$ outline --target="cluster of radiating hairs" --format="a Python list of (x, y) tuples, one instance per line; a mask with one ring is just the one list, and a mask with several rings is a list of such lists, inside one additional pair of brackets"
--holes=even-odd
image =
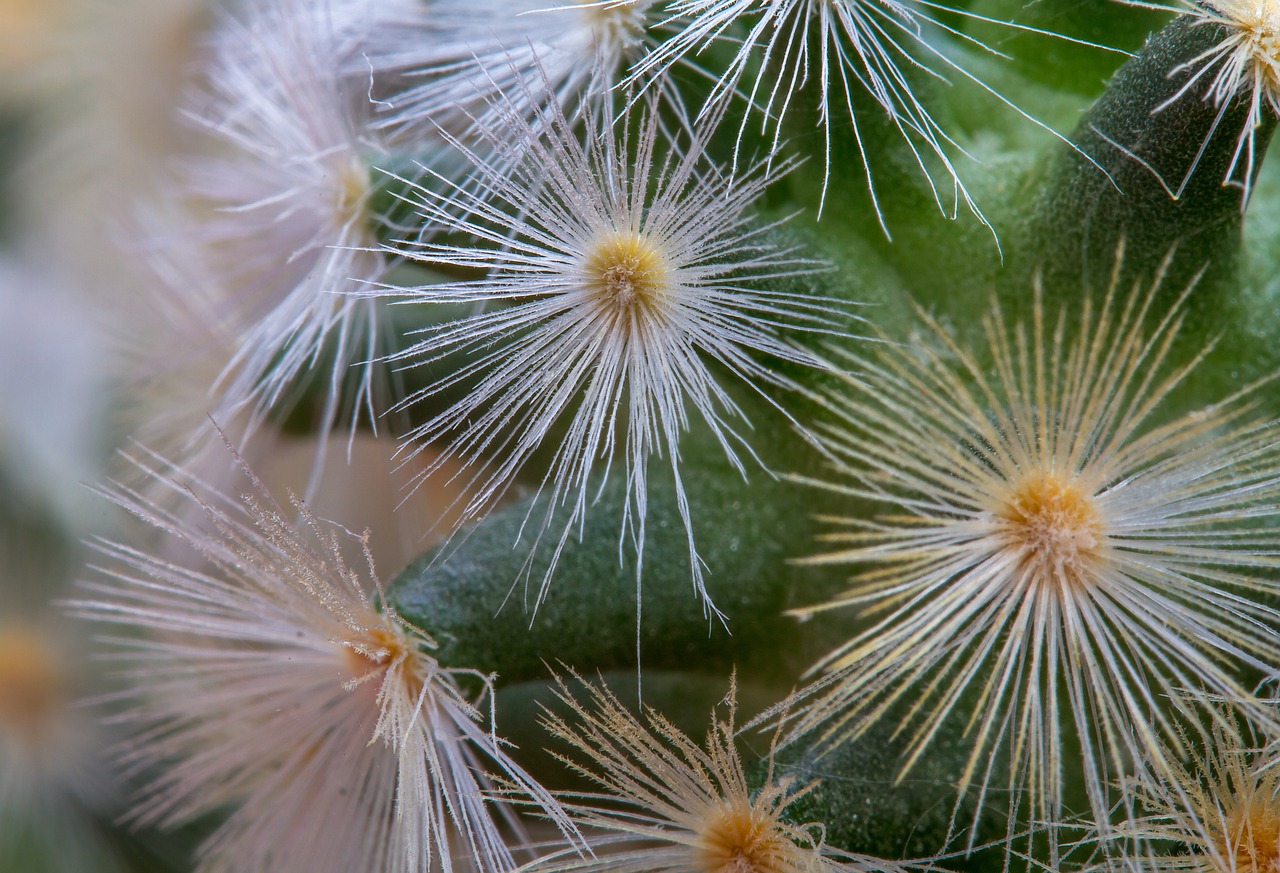
[(1195, 871), (1199, 873), (1254, 873), (1274, 869), (1280, 857), (1280, 774), (1274, 744), (1266, 744), (1257, 734), (1237, 724), (1229, 708), (1220, 706), (1208, 741), (1187, 761), (1182, 761), (1160, 777), (1132, 781), (1131, 791), (1135, 804), (1132, 815), (1109, 834), (1091, 833), (1089, 839), (1101, 840), (1110, 850), (1090, 871)]
[(768, 748), (762, 779), (751, 779), (736, 744), (737, 681), (733, 677), (723, 704), (728, 715), (713, 712), (704, 742), (700, 745), (660, 713), (648, 707), (638, 716), (603, 683), (589, 683), (574, 675), (557, 678), (557, 696), (568, 718), (548, 709), (543, 724), (561, 747), (556, 752), (566, 766), (601, 790), (566, 796), (566, 807), (584, 827), (593, 830), (595, 858), (568, 850), (549, 852), (528, 866), (530, 873), (616, 871), (620, 873), (905, 873), (905, 865), (846, 852), (825, 844), (822, 823), (796, 823), (787, 810), (815, 786), (775, 772), (776, 742)]
[[(311, 404), (319, 437), (403, 414), (401, 458), (422, 461), (408, 487), (449, 475), (461, 486), (461, 522), (479, 521), (524, 475), (546, 499), (524, 526), (554, 554), (534, 602), (546, 596), (558, 556), (594, 506), (595, 473), (625, 477), (621, 540), (634, 548), (639, 586), (650, 487), (673, 487), (687, 538), (692, 588), (712, 615), (681, 470), (681, 435), (702, 427), (743, 475), (754, 458), (744, 396), (795, 424), (835, 466), (816, 485), (882, 512), (839, 519), (821, 561), (857, 567), (848, 593), (796, 612), (853, 612), (854, 634), (814, 667), (814, 680), (777, 718), (777, 743), (853, 743), (893, 712), (907, 741), (904, 775), (947, 730), (971, 738), (960, 795), (1008, 791), (1010, 829), (1063, 824), (1068, 776), (1081, 772), (1092, 817), (1106, 823), (1116, 802), (1112, 784), (1142, 761), (1143, 786), (1121, 805), (1152, 808), (1155, 840), (1183, 821), (1154, 792), (1192, 779), (1180, 762), (1194, 749), (1280, 736), (1280, 717), (1237, 675), (1280, 670), (1275, 548), (1265, 528), (1280, 514), (1280, 452), (1275, 425), (1252, 414), (1258, 386), (1177, 418), (1165, 411), (1197, 362), (1174, 365), (1182, 302), (1160, 309), (1161, 283), (1111, 291), (1077, 312), (1047, 313), (1037, 293), (1029, 326), (990, 312), (985, 350), (965, 348), (928, 317), (919, 349), (852, 338), (858, 319), (849, 303), (789, 290), (819, 268), (755, 212), (768, 187), (793, 168), (783, 126), (796, 101), (815, 100), (829, 164), (833, 138), (848, 125), (875, 199), (865, 105), (903, 142), (944, 212), (975, 206), (956, 166), (964, 153), (912, 89), (917, 75), (975, 81), (955, 47), (988, 51), (945, 23), (967, 12), (924, 0), (669, 0), (394, 2), (261, 0), (218, 17), (186, 113), (203, 145), (173, 172), (189, 220), (154, 242), (207, 292), (195, 309), (234, 339), (207, 398), (213, 419), (240, 422), (232, 441), (251, 445), (272, 420)], [(525, 772), (499, 734), (490, 677), (434, 658), (435, 641), (388, 608), (366, 542), (317, 518), (300, 498), (279, 503), (232, 450), (234, 482), (209, 481), (155, 454), (134, 462), (154, 487), (109, 486), (105, 493), (166, 540), (153, 550), (109, 541), (74, 614), (129, 630), (112, 640), (128, 686), (111, 700), (137, 730), (124, 755), (145, 786), (134, 820), (171, 826), (231, 808), (200, 851), (200, 870), (513, 870), (529, 843), (516, 810), (536, 809), (559, 835), (529, 869), (682, 873), (800, 873), (899, 869), (825, 846), (821, 823), (794, 822), (787, 811), (807, 789), (772, 772), (753, 787), (735, 746), (734, 695), (700, 746), (655, 712), (631, 713), (603, 685), (559, 686), (568, 714), (546, 722), (597, 793), (555, 796)], [(1248, 54), (1274, 35), (1250, 35), (1198, 60), (1212, 100), (1252, 99), (1251, 126), (1275, 102), (1275, 70)], [(1183, 787), (1205, 845), (1237, 826), (1235, 807), (1211, 806)], [(710, 146), (731, 109), (742, 116), (723, 167)], [(803, 370), (857, 371), (823, 393), (801, 387)], [(823, 411), (817, 427), (793, 419), (788, 393)], [(1241, 10), (1216, 2), (1191, 13), (1216, 22)], [(1255, 770), (1215, 757), (1232, 786)], [(1240, 160), (1253, 161), (1250, 128), (1241, 132)], [(399, 376), (421, 387), (396, 393)]]
[[(178, 824), (233, 803), (237, 808), (200, 848), (200, 869), (388, 870), (512, 869), (515, 862), (499, 825), (505, 817), (485, 801), (492, 769), (575, 840), (576, 830), (555, 799), (510, 758), (481, 709), (492, 688), (490, 677), (441, 666), (430, 654), (436, 642), (386, 607), (367, 541), (315, 517), (301, 501), (282, 507), (246, 466), (240, 499), (229, 499), (151, 457), (135, 461), (180, 497), (178, 510), (153, 497), (120, 486), (109, 490), (111, 499), (166, 536), (165, 558), (109, 541), (98, 545), (106, 560), (97, 578), (84, 583), (88, 597), (67, 604), (73, 613), (103, 623), (148, 630), (149, 636), (116, 638), (128, 686), (116, 696), (129, 704), (124, 717), (137, 728), (124, 759), (142, 770), (161, 762), (159, 775), (150, 775), (132, 817), (140, 823)], [(483, 690), (480, 699), (462, 690), (470, 684)], [(504, 821), (519, 834), (519, 823), (508, 814)]]
[[(965, 348), (928, 317), (920, 347), (887, 346), (876, 356), (849, 351), (855, 373), (844, 388), (815, 396), (831, 413), (821, 438), (837, 460), (835, 477), (810, 482), (858, 502), (860, 515), (831, 519), (830, 549), (811, 560), (861, 568), (846, 594), (795, 612), (853, 611), (858, 631), (813, 668), (822, 673), (784, 716), (793, 734), (826, 747), (854, 741), (886, 719), (905, 740), (904, 776), (943, 734), (962, 732), (971, 744), (957, 787), (984, 802), (991, 792), (1009, 796), (1009, 836), (1028, 817), (1054, 833), (1072, 818), (1064, 800), (1067, 783), (1083, 781), (1091, 816), (1105, 828), (1117, 799), (1112, 786), (1135, 768), (1158, 780), (1170, 777), (1189, 753), (1224, 736), (1238, 739), (1240, 725), (1272, 738), (1280, 727), (1276, 711), (1242, 676), (1273, 677), (1280, 666), (1280, 585), (1274, 577), (1280, 554), (1269, 531), (1280, 512), (1280, 429), (1253, 411), (1260, 382), (1210, 406), (1175, 415), (1174, 400), (1209, 348), (1185, 363), (1173, 364), (1183, 301), (1158, 309), (1159, 280), (1147, 289), (1112, 287), (1098, 305), (1086, 300), (1078, 313), (1047, 313), (1037, 289), (1030, 324), (1010, 322), (996, 305), (985, 319), (986, 349)], [(977, 821), (955, 824), (976, 836)]]
[[(549, 438), (559, 441), (542, 481), (553, 509), (535, 523), (539, 537), (558, 510), (557, 553), (589, 508), (588, 474), (619, 461), (629, 494), (622, 525), (643, 553), (649, 457), (666, 456), (689, 537), (691, 582), (709, 610), (680, 473), (680, 433), (700, 418), (739, 469), (752, 453), (727, 376), (776, 405), (768, 389), (791, 386), (776, 365), (825, 366), (787, 337), (790, 329), (838, 334), (850, 321), (843, 305), (767, 286), (816, 268), (752, 217), (756, 201), (794, 162), (769, 151), (721, 168), (704, 151), (736, 88), (722, 89), (694, 122), (667, 72), (636, 66), (685, 19), (648, 2), (434, 4), (284, 1), (244, 4), (217, 19), (184, 111), (198, 144), (173, 170), (176, 199), (145, 216), (157, 271), (202, 326), (232, 338), (205, 410), (250, 447), (267, 424), (318, 397), (315, 427), (321, 435), (381, 419), (394, 366), (429, 371), (443, 359), (468, 361), (395, 405), (409, 414), (464, 384), (464, 399), (430, 413), (406, 436), (405, 455), (444, 449), (425, 477), (461, 460), (466, 483), (464, 521), (481, 517)], [(233, 452), (236, 481), (225, 483), (151, 455), (134, 464), (152, 484), (107, 488), (107, 495), (163, 536), (155, 551), (105, 542), (102, 572), (70, 608), (80, 616), (145, 632), (116, 640), (128, 687), (116, 700), (138, 732), (125, 758), (147, 782), (134, 819), (171, 827), (231, 804), (234, 810), (201, 848), (200, 869), (426, 869), (431, 865), (513, 868), (520, 823), (488, 802), (492, 774), (555, 823), (575, 857), (592, 857), (571, 814), (520, 770), (482, 714), (489, 678), (434, 661), (430, 635), (403, 622), (383, 604), (377, 576), (352, 569), (342, 537), (297, 500), (281, 507)], [(709, 753), (735, 803), (759, 806), (770, 870), (808, 869), (817, 842), (775, 816), (784, 793), (751, 801), (725, 731)], [(473, 313), (451, 321), (419, 314), (423, 329), (397, 352), (386, 301), (462, 305)], [(407, 287), (392, 272), (407, 266), (456, 278)], [(729, 836), (722, 867), (738, 856)]]
[[(718, 429), (731, 456), (743, 440), (722, 425), (738, 411), (723, 389), (709, 385), (703, 360), (723, 361), (743, 377), (771, 373), (746, 357), (783, 351), (780, 328), (823, 329), (848, 322), (832, 303), (756, 290), (798, 264), (760, 230), (741, 233), (760, 194), (789, 170), (782, 123), (793, 100), (816, 99), (830, 151), (833, 126), (846, 124), (862, 149), (858, 106), (871, 104), (904, 139), (940, 202), (971, 201), (955, 165), (961, 152), (911, 90), (914, 75), (974, 77), (937, 38), (974, 45), (935, 20), (933, 3), (661, 3), (654, 0), (495, 3), (286, 0), (246, 4), (221, 16), (185, 108), (198, 142), (175, 169), (172, 190), (190, 219), (175, 221), (168, 207), (148, 215), (158, 276), (171, 295), (201, 298), (190, 317), (203, 329), (215, 323), (231, 345), (203, 410), (237, 432), (240, 443), (302, 403), (321, 437), (315, 469), (319, 477), (330, 430), (380, 424), (396, 399), (409, 419), (434, 421), (405, 436), (409, 451), (477, 409), (475, 398), (440, 415), (419, 414), (390, 387), (397, 362), (428, 369), (438, 356), (485, 346), (494, 373), (509, 373), (538, 342), (494, 344), (495, 335), (526, 337), (532, 298), (563, 301), (557, 324), (585, 327), (583, 362), (611, 361), (625, 386), (600, 389), (601, 406), (576, 401), (577, 380), (483, 381), (494, 424), (507, 422), (503, 408), (547, 399), (546, 420), (563, 428), (570, 415), (586, 416), (595, 435), (560, 452), (547, 482), (572, 504), (567, 525), (581, 518), (581, 469), (607, 463), (624, 442), (636, 518), (643, 518), (642, 458), (659, 450), (676, 460), (672, 437), (686, 426), (685, 400)], [(494, 288), (476, 306), (487, 318), (459, 324), (404, 353), (382, 298), (405, 297), (404, 277), (387, 273), (406, 259), (445, 274), (473, 268), (517, 281), (535, 273), (544, 283), (513, 298)], [(730, 109), (741, 117), (730, 167), (720, 167), (703, 153)], [(455, 431), (447, 437), (474, 471), (477, 457), (501, 455), (490, 434)], [(487, 506), (530, 451), (516, 445), (482, 486), (474, 506)], [(453, 283), (423, 286), (417, 302), (465, 302), (480, 291)], [(457, 379), (450, 373), (415, 395), (427, 411)], [(595, 205), (569, 225), (556, 224), (555, 203), (576, 209), (579, 195)], [(710, 55), (725, 45), (735, 51), (727, 71), (710, 68)], [(388, 187), (421, 208), (406, 222)], [(812, 84), (807, 46), (813, 34), (822, 48)], [(771, 133), (753, 148), (747, 126), (758, 121)], [(606, 232), (637, 236), (638, 250), (611, 241)], [(935, 180), (939, 166), (956, 191), (945, 198)], [(609, 291), (610, 325), (600, 330), (600, 301)], [(775, 87), (764, 85), (775, 61), (787, 72)], [(699, 328), (697, 339), (672, 340), (673, 329)], [(704, 303), (667, 311), (688, 292)], [(696, 113), (686, 106), (685, 92), (699, 95)], [(559, 173), (539, 165), (549, 154)], [(570, 291), (602, 288), (593, 298)]]
[[(772, 282), (816, 268), (753, 218), (756, 202), (795, 162), (786, 156), (783, 123), (793, 102), (816, 98), (829, 153), (833, 126), (846, 122), (872, 175), (859, 118), (867, 101), (903, 139), (941, 204), (937, 167), (954, 183), (955, 199), (972, 202), (955, 167), (960, 151), (911, 88), (916, 75), (973, 79), (946, 36), (968, 50), (986, 49), (936, 17), (947, 8), (930, 3), (598, 0), (594, 2), (494, 4), (282, 0), (249, 4), (221, 16), (185, 110), (202, 144), (176, 168), (173, 188), (193, 217), (158, 240), (172, 293), (201, 297), (192, 318), (217, 325), (231, 345), (201, 411), (233, 431), (243, 449), (268, 420), (282, 421), (300, 405), (320, 438), (308, 495), (318, 486), (331, 430), (392, 422), (403, 462), (423, 479), (446, 480), (462, 464), (459, 524), (482, 517), (522, 475), (549, 494), (548, 511), (528, 526), (535, 543), (550, 529), (561, 548), (588, 511), (590, 472), (620, 466), (629, 488), (621, 535), (643, 553), (650, 457), (667, 458), (688, 533), (693, 587), (711, 612), (680, 475), (679, 435), (695, 421), (708, 425), (735, 466), (752, 453), (735, 384), (775, 400), (785, 365), (824, 366), (796, 340), (851, 329), (849, 304), (770, 288)], [(1260, 63), (1235, 46), (1210, 95), (1220, 103), (1250, 80), (1255, 109), (1273, 88)], [(719, 166), (706, 150), (731, 109), (740, 117), (730, 166)], [(393, 326), (388, 303), (410, 303), (420, 332), (407, 340)], [(708, 66), (723, 46), (733, 49), (726, 70)], [(530, 459), (551, 444), (550, 462), (528, 470)], [(698, 112), (687, 110), (685, 91), (701, 94)], [(448, 279), (412, 284), (423, 272)], [(1262, 35), (1232, 41), (1257, 48)], [(757, 120), (767, 136), (746, 136)]]

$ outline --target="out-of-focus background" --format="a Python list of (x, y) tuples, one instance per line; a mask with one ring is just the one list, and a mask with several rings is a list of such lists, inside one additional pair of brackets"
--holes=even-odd
[[(0, 0), (0, 872), (188, 870), (195, 833), (159, 833), (131, 826), (126, 815), (130, 774), (115, 763), (113, 727), (100, 716), (110, 711), (111, 665), (93, 657), (95, 631), (63, 616), (55, 603), (74, 594), (95, 538), (119, 536), (128, 522), (93, 488), (128, 473), (119, 451), (174, 450), (185, 430), (207, 425), (206, 390), (219, 363), (217, 348), (204, 359), (190, 351), (209, 338), (186, 335), (157, 303), (156, 283), (182, 281), (182, 276), (156, 276), (165, 254), (139, 230), (156, 217), (147, 204), (161, 200), (160, 179), (180, 156), (191, 134), (178, 109), (211, 14), (202, 0)], [(417, 494), (395, 515), (404, 477), (393, 472), (394, 443), (363, 434), (335, 453), (314, 503), (319, 514), (357, 530), (373, 529), (375, 555), (386, 576), (424, 547), (424, 516), (433, 498)], [(303, 489), (315, 449), (302, 439), (279, 438), (252, 459), (275, 489)]]

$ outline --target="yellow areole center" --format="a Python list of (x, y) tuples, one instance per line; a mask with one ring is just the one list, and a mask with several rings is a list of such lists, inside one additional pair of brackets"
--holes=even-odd
[(670, 272), (661, 250), (642, 234), (627, 232), (613, 232), (598, 240), (589, 250), (583, 264), (586, 287), (593, 301), (607, 312), (620, 316), (659, 317), (669, 298)]
[(1069, 476), (1040, 471), (1024, 476), (1012, 490), (1004, 505), (997, 510), (1005, 536), (1020, 553), (1026, 569), (1046, 582), (1050, 578), (1078, 585), (1086, 584), (1091, 577), (1089, 570), (1101, 546), (1101, 521), (1094, 497)]

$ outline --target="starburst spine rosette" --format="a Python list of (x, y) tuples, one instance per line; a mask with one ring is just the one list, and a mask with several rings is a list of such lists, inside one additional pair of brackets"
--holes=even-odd
[(1105, 857), (1089, 869), (1091, 873), (1113, 870), (1140, 871), (1187, 871), (1191, 873), (1263, 873), (1280, 865), (1280, 770), (1277, 766), (1273, 747), (1258, 747), (1249, 732), (1234, 732), (1215, 724), (1208, 739), (1189, 762), (1180, 762), (1165, 777), (1130, 780), (1124, 789), (1131, 795), (1135, 815), (1119, 823), (1114, 834), (1100, 841)]
[[(688, 62), (717, 42), (726, 41), (739, 45), (731, 62), (717, 80), (698, 120), (740, 93), (750, 104), (739, 125), (737, 140), (740, 148), (752, 118), (758, 114), (763, 135), (771, 135), (775, 151), (781, 144), (784, 120), (791, 112), (793, 99), (808, 82), (812, 66), (816, 66), (819, 92), (818, 124), (823, 129), (825, 165), (819, 213), (823, 206), (830, 183), (833, 115), (846, 111), (878, 222), (888, 235), (876, 190), (865, 125), (860, 127), (855, 107), (862, 91), (883, 110), (888, 123), (905, 143), (942, 212), (954, 218), (962, 203), (985, 225), (990, 226), (960, 177), (952, 156), (968, 153), (935, 119), (916, 93), (908, 71), (917, 71), (944, 82), (951, 74), (973, 83), (1029, 121), (1046, 127), (960, 63), (952, 53), (934, 43), (939, 33), (987, 53), (999, 53), (940, 20), (933, 11), (1068, 39), (1007, 21), (998, 21), (941, 3), (892, 0), (670, 0), (659, 26), (676, 32), (635, 64), (624, 86), (646, 87), (664, 81), (675, 62)], [(937, 182), (940, 175), (951, 188), (949, 196)], [(810, 61), (814, 43), (818, 44), (816, 65)], [(740, 24), (746, 36), (735, 35)]]
[(492, 769), (574, 839), (573, 827), (554, 800), (509, 755), (463, 685), (491, 693), (490, 677), (440, 665), (431, 655), (433, 640), (381, 605), (381, 593), (366, 542), (355, 540), (368, 564), (365, 577), (344, 557), (354, 538), (317, 519), (301, 501), (280, 507), (247, 468), (248, 487), (238, 504), (154, 460), (139, 463), (201, 509), (202, 523), (127, 488), (108, 490), (107, 496), (187, 551), (180, 559), (109, 541), (97, 544), (106, 561), (84, 586), (89, 595), (68, 605), (74, 615), (123, 628), (123, 634), (106, 638), (126, 688), (105, 698), (135, 730), (121, 756), (133, 770), (152, 775), (131, 815), (136, 822), (176, 826), (232, 804), (235, 808), (199, 849), (200, 871), (278, 868), (318, 871), (458, 869), (460, 859), (486, 870), (507, 870), (516, 865), (500, 822), (520, 836), (519, 822), (490, 807), (485, 798)]
[(1237, 678), (1240, 667), (1272, 674), (1280, 662), (1279, 614), (1265, 602), (1276, 595), (1277, 550), (1265, 526), (1279, 514), (1280, 446), (1275, 422), (1254, 419), (1250, 390), (1176, 419), (1164, 420), (1162, 410), (1207, 352), (1174, 366), (1173, 345), (1185, 313), (1177, 306), (1157, 320), (1151, 308), (1157, 287), (1125, 297), (1113, 287), (1098, 309), (1086, 301), (1077, 319), (1062, 314), (1050, 330), (1037, 291), (1032, 327), (1010, 327), (998, 307), (984, 320), (992, 370), (926, 317), (931, 340), (920, 348), (886, 346), (879, 359), (856, 357), (846, 390), (818, 397), (831, 414), (823, 440), (839, 461), (836, 478), (812, 484), (886, 507), (877, 517), (834, 519), (833, 550), (812, 560), (863, 566), (848, 594), (796, 613), (860, 609), (862, 626), (816, 667), (824, 671), (792, 714), (792, 736), (824, 744), (851, 741), (897, 706), (907, 746), (901, 771), (908, 772), (940, 730), (963, 730), (973, 747), (960, 782), (961, 794), (976, 791), (980, 805), (994, 787), (1010, 791), (1010, 833), (1021, 809), (1053, 831), (1063, 820), (1064, 775), (1077, 752), (1091, 812), (1104, 823), (1110, 809), (1105, 784), (1137, 764), (1165, 773), (1186, 750), (1180, 725), (1197, 723), (1210, 697), (1232, 700), (1233, 714), (1264, 731), (1276, 729), (1275, 715)]
[[(386, 377), (374, 360), (393, 344), (377, 302), (346, 294), (382, 277), (389, 265), (387, 253), (376, 251), (376, 219), (371, 206), (375, 185), (370, 165), (384, 149), (367, 124), (364, 93), (340, 74), (340, 52), (351, 42), (355, 4), (309, 6), (297, 0), (222, 17), (208, 42), (202, 83), (185, 98), (185, 116), (199, 137), (198, 151), (182, 159), (175, 186), (191, 216), (179, 230), (167, 229), (155, 243), (165, 256), (183, 261), (182, 272), (196, 272), (219, 299), (201, 306), (233, 340), (231, 355), (211, 389), (206, 408), (220, 423), (242, 420), (243, 440), (296, 403), (305, 381), (317, 381), (317, 456), (310, 493), (324, 461), (328, 433), (344, 422), (352, 433), (363, 419), (376, 427), (379, 412), (376, 397)], [(193, 283), (183, 282), (170, 289), (170, 294), (190, 294)]]
[(544, 727), (570, 751), (556, 754), (567, 768), (602, 788), (602, 793), (565, 794), (564, 805), (586, 836), (594, 856), (588, 858), (572, 851), (552, 852), (526, 866), (525, 873), (593, 873), (838, 873), (900, 873), (902, 868), (892, 862), (844, 853), (823, 843), (821, 824), (797, 824), (788, 819), (788, 808), (808, 790), (790, 779), (774, 779), (771, 746), (763, 784), (755, 785), (736, 746), (736, 683), (729, 686), (727, 719), (713, 712), (704, 743), (700, 745), (650, 706), (640, 716), (626, 707), (606, 685), (585, 682), (574, 673), (573, 685), (581, 684), (585, 701), (580, 701), (566, 678), (557, 676), (557, 698), (568, 709), (563, 716), (549, 709), (543, 716)]
[[(731, 421), (746, 418), (711, 366), (715, 365), (786, 414), (765, 388), (794, 386), (774, 363), (822, 368), (822, 360), (785, 338), (785, 332), (834, 333), (851, 319), (846, 305), (804, 294), (766, 289), (767, 283), (814, 271), (821, 267), (770, 241), (777, 224), (754, 223), (750, 209), (769, 183), (789, 169), (789, 162), (762, 162), (730, 179), (705, 156), (699, 136), (661, 152), (656, 116), (599, 127), (587, 117), (582, 140), (555, 100), (545, 99), (540, 121), (529, 122), (524, 109), (542, 90), (527, 82), (519, 100), (497, 99), (489, 106), (496, 129), (482, 129), (493, 158), (448, 137), (475, 166), (476, 181), (458, 184), (433, 174), (449, 193), (415, 185), (411, 196), (426, 223), (475, 242), (403, 241), (394, 254), (432, 268), (484, 270), (486, 277), (407, 288), (388, 286), (381, 293), (419, 303), (475, 304), (479, 314), (420, 331), (421, 339), (393, 359), (406, 368), (423, 367), (460, 351), (472, 359), (456, 371), (407, 397), (397, 408), (407, 411), (455, 385), (471, 383), (467, 395), (414, 429), (405, 440), (410, 458), (432, 444), (444, 449), (417, 479), (423, 481), (447, 461), (460, 460), (468, 467), (461, 523), (479, 518), (502, 496), (546, 439), (560, 439), (538, 487), (552, 496), (544, 518), (529, 521), (537, 542), (562, 511), (567, 515), (553, 548), (557, 557), (592, 503), (587, 477), (599, 463), (610, 470), (620, 451), (628, 487), (621, 532), (643, 556), (649, 459), (667, 455), (689, 544), (691, 574), (696, 592), (710, 610), (680, 470), (680, 435), (697, 418), (710, 430), (739, 474), (746, 474), (738, 453), (753, 455), (749, 442)], [(542, 602), (556, 566), (553, 556), (535, 600)]]

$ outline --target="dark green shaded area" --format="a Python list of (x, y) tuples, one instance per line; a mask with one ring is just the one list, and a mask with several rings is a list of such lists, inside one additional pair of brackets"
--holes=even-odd
[[(1156, 34), (1120, 69), (1073, 136), (1080, 152), (1061, 149), (1049, 181), (1029, 220), (1029, 236), (1019, 250), (1020, 259), (1034, 258), (1049, 287), (1104, 288), (1110, 277), (1119, 245), (1124, 242), (1124, 276), (1151, 275), (1172, 251), (1166, 286), (1172, 296), (1202, 272), (1192, 309), (1228, 292), (1238, 281), (1243, 216), (1244, 161), (1228, 175), (1249, 108), (1248, 94), (1240, 95), (1223, 109), (1205, 95), (1211, 76), (1204, 76), (1181, 96), (1177, 95), (1201, 67), (1194, 59), (1224, 40), (1224, 29), (1181, 16)], [(1254, 133), (1259, 167), (1277, 120), (1267, 111), (1263, 126)]]
[[(651, 467), (640, 617), (637, 613), (635, 556), (628, 540), (619, 548), (625, 497), (624, 471), (616, 470), (589, 511), (581, 532), (575, 531), (564, 548), (546, 598), (535, 613), (532, 607), (566, 516), (558, 515), (536, 549), (530, 543), (548, 509), (548, 498), (528, 497), (504, 508), (408, 567), (389, 588), (390, 602), (405, 618), (430, 632), (440, 645), (437, 656), (443, 664), (498, 673), (504, 684), (546, 677), (546, 664), (560, 662), (584, 669), (619, 669), (636, 665), (638, 618), (640, 664), (646, 669), (729, 670), (735, 665), (754, 678), (792, 675), (816, 656), (812, 629), (781, 613), (786, 609), (810, 603), (843, 585), (843, 572), (797, 574), (789, 561), (813, 550), (815, 503), (810, 491), (752, 468), (744, 481), (709, 441), (687, 446), (682, 472), (709, 594), (726, 621), (706, 614), (693, 588), (685, 530), (668, 468), (656, 458)], [(797, 439), (791, 450), (811, 454)], [(522, 542), (516, 536), (529, 519)]]
[[(901, 774), (902, 737), (894, 737), (889, 727), (880, 727), (824, 752), (800, 744), (780, 750), (774, 766), (774, 779), (795, 778), (797, 786), (813, 786), (787, 809), (787, 819), (797, 824), (820, 822), (825, 825), (827, 844), (851, 852), (889, 859), (925, 858), (966, 848), (970, 827), (979, 806), (973, 791), (961, 803), (957, 813), (957, 786), (970, 748), (958, 731), (940, 735), (908, 774)], [(980, 847), (1003, 838), (1007, 808), (1007, 793), (996, 792), (988, 799), (973, 840)], [(968, 860), (980, 869), (1000, 857), (979, 850)], [(768, 771), (765, 761), (755, 767), (755, 779), (762, 780)], [(958, 866), (950, 860), (945, 866)]]
[(1022, 0), (978, 0), (968, 6), (971, 13), (999, 22), (1011, 22), (1025, 29), (1011, 28), (999, 23), (959, 18), (957, 23), (964, 32), (1010, 58), (1009, 66), (1020, 74), (1049, 87), (1093, 97), (1102, 91), (1122, 57), (1115, 52), (1100, 50), (1097, 46), (1131, 53), (1139, 50), (1149, 35), (1169, 21), (1170, 12), (1135, 7), (1113, 0), (1057, 0), (1034, 2)]

